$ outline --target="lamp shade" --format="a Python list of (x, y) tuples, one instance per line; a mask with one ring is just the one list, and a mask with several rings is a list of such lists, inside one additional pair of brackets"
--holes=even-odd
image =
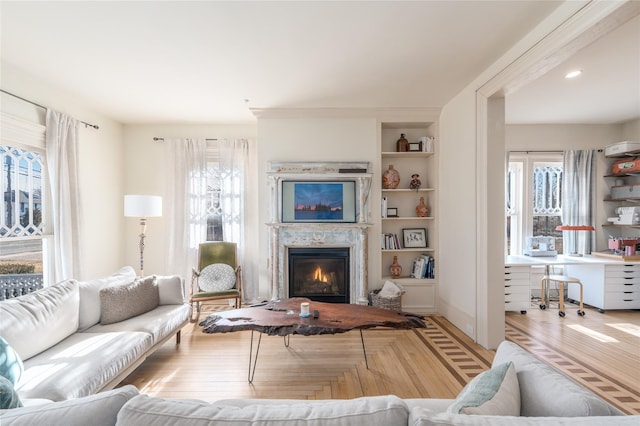
[(127, 217), (157, 217), (162, 216), (162, 197), (149, 195), (124, 195), (124, 215)]

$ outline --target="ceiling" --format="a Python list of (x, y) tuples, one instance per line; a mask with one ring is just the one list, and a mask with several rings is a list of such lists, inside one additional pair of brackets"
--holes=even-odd
[[(346, 108), (441, 107), (562, 3), (558, 1), (384, 1), (160, 1), (42, 2), (0, 1), (2, 62), (73, 94), (94, 109), (122, 123), (211, 123), (254, 122), (250, 108)], [(603, 40), (594, 44), (595, 54), (584, 50), (570, 60), (585, 70), (580, 85), (567, 86), (554, 75), (565, 69), (561, 66), (507, 98), (507, 119), (511, 122), (619, 122), (640, 116), (638, 19), (629, 31), (609, 41), (617, 46), (614, 50)], [(608, 88), (611, 83), (625, 86), (623, 90)], [(608, 94), (615, 94), (614, 104), (607, 104)], [(549, 90), (560, 97), (550, 102)]]

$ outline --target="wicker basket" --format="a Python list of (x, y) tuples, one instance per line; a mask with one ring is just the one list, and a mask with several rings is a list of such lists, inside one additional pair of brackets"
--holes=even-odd
[(401, 295), (394, 297), (382, 297), (378, 295), (381, 289), (373, 290), (369, 292), (369, 297), (370, 305), (376, 307), (393, 310), (400, 311), (402, 310), (401, 305), (401, 298), (405, 291), (403, 287), (397, 283), (395, 283), (401, 290)]

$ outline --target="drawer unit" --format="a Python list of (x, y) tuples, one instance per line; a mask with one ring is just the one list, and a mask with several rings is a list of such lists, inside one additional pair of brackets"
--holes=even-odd
[(522, 313), (526, 313), (530, 306), (530, 266), (505, 266), (504, 278), (505, 300), (505, 311), (519, 311)]
[[(566, 265), (568, 275), (579, 278), (584, 286), (584, 292), (583, 299), (585, 304), (593, 306), (603, 312), (608, 309), (640, 309), (640, 264), (608, 264), (604, 265), (582, 265), (578, 266)], [(579, 301), (579, 286), (568, 286), (568, 298)]]

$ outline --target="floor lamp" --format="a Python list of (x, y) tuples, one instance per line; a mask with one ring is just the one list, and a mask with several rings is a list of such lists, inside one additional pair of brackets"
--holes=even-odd
[(140, 239), (139, 243), (140, 255), (140, 275), (144, 276), (144, 259), (143, 255), (144, 251), (144, 242), (146, 235), (146, 222), (148, 217), (158, 217), (162, 216), (162, 198), (159, 196), (143, 195), (124, 195), (124, 213), (125, 217), (136, 217), (140, 218)]
[(596, 229), (592, 226), (584, 225), (560, 225), (556, 227), (556, 230), (563, 231), (573, 231), (574, 236), (573, 247), (573, 251), (568, 256), (582, 256), (582, 254), (578, 253), (577, 248), (577, 231), (593, 231)]

